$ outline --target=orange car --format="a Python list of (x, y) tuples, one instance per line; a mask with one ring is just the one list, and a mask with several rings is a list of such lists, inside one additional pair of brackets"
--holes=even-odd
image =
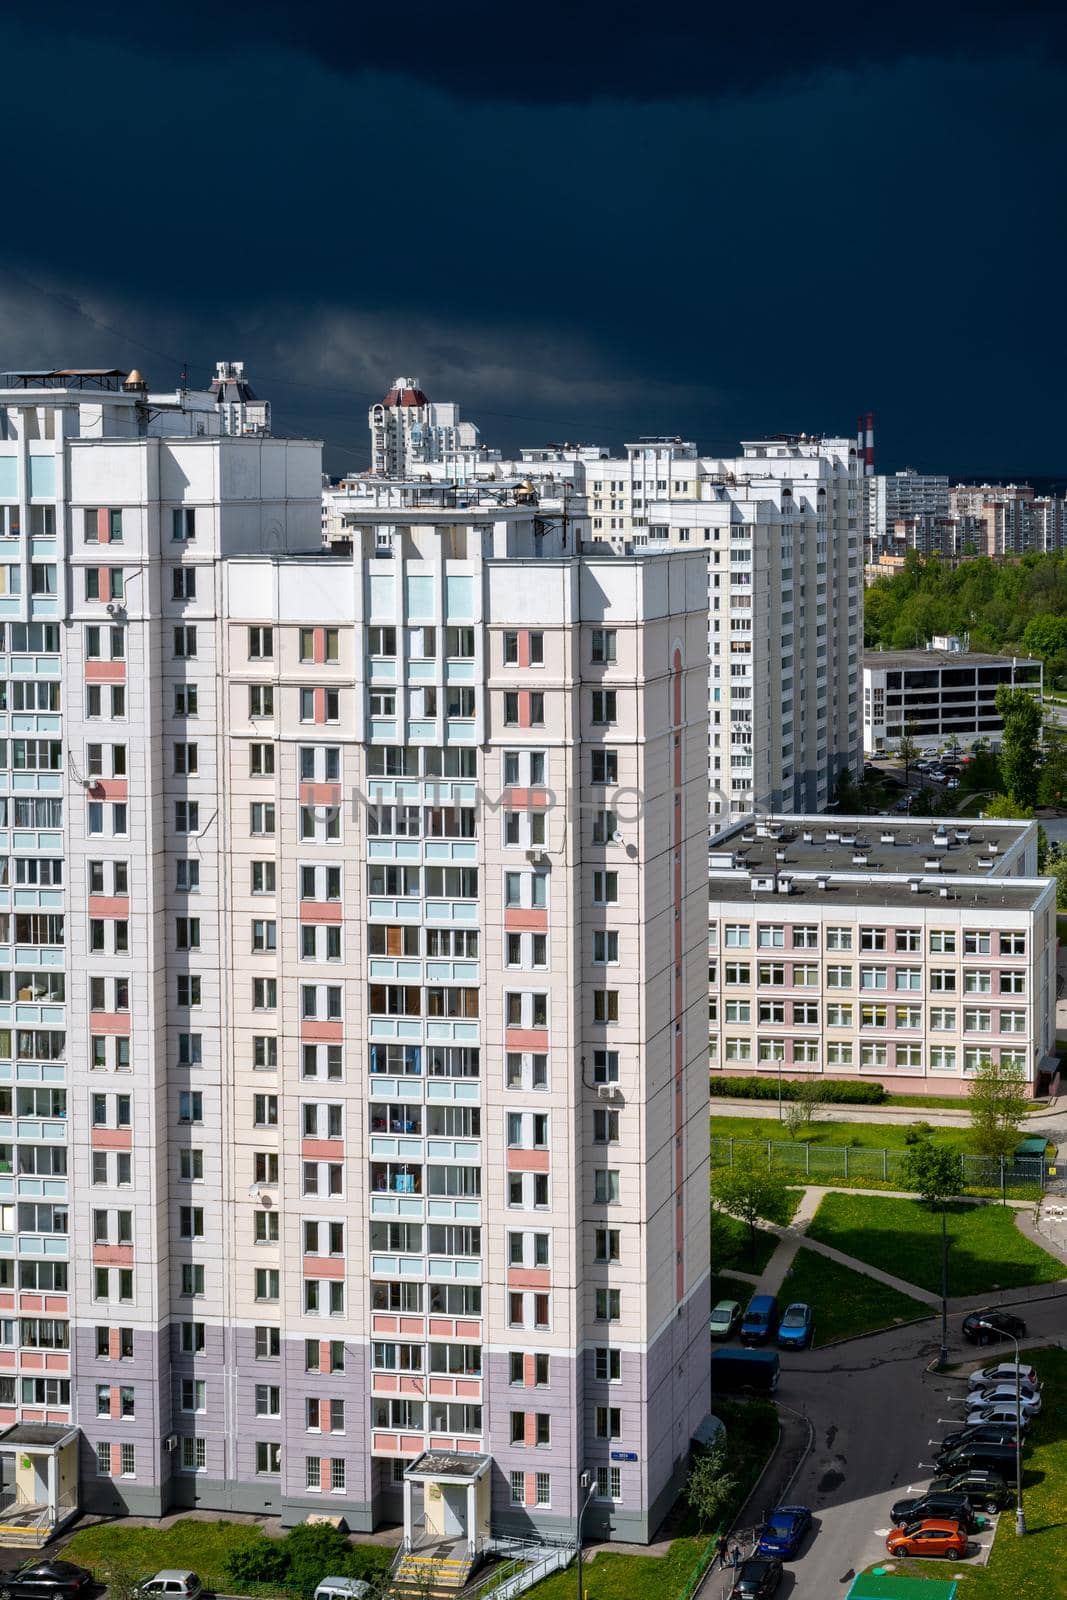
[(940, 1556), (962, 1558), (967, 1554), (968, 1536), (964, 1527), (958, 1522), (932, 1519), (892, 1529), (886, 1539), (887, 1551), (895, 1556), (934, 1557)]

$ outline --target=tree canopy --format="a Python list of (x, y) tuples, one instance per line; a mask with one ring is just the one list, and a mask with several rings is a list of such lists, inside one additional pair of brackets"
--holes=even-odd
[(925, 558), (910, 550), (901, 572), (875, 581), (865, 592), (865, 642), (869, 648), (906, 649), (923, 647), (934, 634), (968, 634), (972, 650), (1038, 656), (1045, 662), (1047, 686), (1067, 686), (1067, 553), (1029, 554), (1017, 559), (997, 561), (984, 557), (950, 566), (935, 556)]

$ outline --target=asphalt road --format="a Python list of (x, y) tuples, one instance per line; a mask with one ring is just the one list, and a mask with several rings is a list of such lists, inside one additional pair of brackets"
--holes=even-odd
[[(892, 1501), (931, 1478), (935, 1441), (959, 1422), (964, 1383), (926, 1370), (939, 1354), (940, 1323), (936, 1320), (820, 1351), (785, 1357), (777, 1398), (807, 1415), (815, 1428), (815, 1443), (788, 1498), (812, 1508), (816, 1531), (799, 1560), (790, 1564), (775, 1600), (833, 1600), (844, 1595), (853, 1575), (886, 1555), (884, 1540)], [(1021, 1308), (1029, 1329), (1024, 1346), (1063, 1341), (1067, 1320), (1067, 1291)], [(959, 1338), (961, 1313), (949, 1318), (950, 1362), (977, 1365), (1011, 1357), (1012, 1345), (990, 1345), (980, 1352)]]

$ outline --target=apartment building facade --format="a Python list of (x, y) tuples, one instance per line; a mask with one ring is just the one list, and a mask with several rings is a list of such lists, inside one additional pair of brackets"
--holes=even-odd
[(751, 820), (722, 832), (711, 844), (709, 939), (709, 1021), (712, 1093), (717, 1077), (758, 1073), (784, 1078), (819, 1077), (871, 1079), (898, 1093), (959, 1093), (982, 1061), (991, 1058), (1019, 1069), (1031, 1094), (1047, 1085), (1055, 1071), (1056, 965), (1055, 885), (1037, 874), (1037, 832), (1034, 824), (982, 822), (967, 826), (934, 820), (808, 817)]
[(21, 1462), (20, 1427), (48, 1436), (26, 1491), (64, 1507), (153, 1515), (180, 1506), (280, 1514), (287, 1522), (324, 1510), (361, 1529), (403, 1515), (475, 1544), (493, 1530), (565, 1531), (574, 1524), (581, 1471), (593, 1473), (591, 1524), (625, 1539), (652, 1536), (708, 1408), (705, 1008), (707, 619), (703, 560), (581, 560), (537, 530), (530, 507), (367, 511), (323, 552), (318, 446), (276, 438), (185, 435), (182, 413), (160, 418), (123, 374), (22, 374), (0, 389), (0, 489), (4, 542), (0, 605), (12, 709), (8, 839), (13, 908), (8, 920), (10, 1205), (0, 1235), (0, 1297), (14, 1317), (0, 1393), (0, 1451)]

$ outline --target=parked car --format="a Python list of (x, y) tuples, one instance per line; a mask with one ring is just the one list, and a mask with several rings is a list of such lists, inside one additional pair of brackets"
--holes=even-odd
[[(984, 1389), (997, 1384), (1010, 1384), (1014, 1387), (1016, 1372), (1016, 1362), (1010, 1361), (974, 1370), (969, 1377), (969, 1386), (974, 1389)], [(1019, 1365), (1019, 1374), (1020, 1382), (1037, 1391), (1041, 1389), (1041, 1383), (1035, 1368), (1022, 1361)]]
[(722, 1300), (715, 1305), (711, 1312), (709, 1320), (709, 1331), (712, 1339), (725, 1339), (731, 1337), (739, 1324), (742, 1314), (742, 1304), (734, 1300)]
[(803, 1541), (812, 1525), (812, 1513), (806, 1506), (780, 1506), (770, 1513), (760, 1535), (756, 1552), (760, 1556), (774, 1556), (784, 1561), (796, 1556)]
[(1018, 1467), (1017, 1441), (1010, 1443), (973, 1440), (957, 1448), (940, 1452), (935, 1460), (935, 1469), (938, 1474), (951, 1476), (978, 1471), (995, 1474), (1003, 1478), (1013, 1478)]
[[(973, 1407), (1007, 1404), (1011, 1406), (1013, 1414), (1016, 1401), (1016, 1387), (1014, 1382), (994, 1384), (984, 1389), (969, 1389), (966, 1405)], [(1024, 1414), (1036, 1415), (1040, 1413), (1042, 1405), (1040, 1391), (1020, 1382), (1018, 1392), (1019, 1404)]]
[(1014, 1418), (1008, 1423), (993, 1423), (984, 1421), (979, 1423), (969, 1423), (948, 1433), (941, 1441), (939, 1447), (942, 1453), (971, 1444), (984, 1444), (988, 1443), (1007, 1444), (1016, 1448), (1018, 1441)]
[(754, 1556), (743, 1561), (737, 1571), (736, 1579), (731, 1594), (731, 1600), (770, 1600), (777, 1589), (783, 1573), (782, 1561), (775, 1557)]
[(1004, 1401), (994, 1404), (977, 1406), (967, 1412), (965, 1421), (967, 1425), (982, 1424), (1002, 1424), (1014, 1429), (1018, 1426), (1025, 1433), (1031, 1422), (1031, 1415), (1025, 1408), (1021, 1408), (1018, 1417), (1014, 1400)]
[(762, 1344), (774, 1336), (778, 1326), (779, 1312), (777, 1299), (770, 1295), (756, 1295), (751, 1299), (742, 1319), (740, 1333), (742, 1344)]
[(996, 1472), (973, 1470), (940, 1477), (932, 1481), (927, 1494), (964, 1494), (974, 1508), (988, 1511), (1001, 1509), (1011, 1501), (1013, 1493), (1004, 1478)]
[(949, 776), (946, 780), (945, 785), (946, 789), (950, 791), (958, 790), (960, 787), (960, 779), (956, 776)]
[(94, 1583), (93, 1574), (87, 1569), (63, 1560), (42, 1560), (27, 1564), (14, 1572), (5, 1574), (0, 1579), (0, 1600), (55, 1600), (59, 1597), (75, 1596), (86, 1592)]
[(1017, 1339), (1024, 1337), (1027, 1331), (1025, 1322), (1013, 1313), (1003, 1308), (994, 1307), (969, 1313), (963, 1320), (962, 1332), (965, 1339), (980, 1346), (1008, 1336)]
[(812, 1308), (806, 1304), (798, 1302), (788, 1306), (783, 1314), (778, 1328), (777, 1341), (780, 1348), (806, 1348), (812, 1341), (814, 1324)]
[(174, 1600), (199, 1600), (204, 1591), (202, 1581), (195, 1572), (183, 1569), (164, 1569), (138, 1586), (137, 1594), (143, 1597), (174, 1597)]
[(894, 1526), (913, 1526), (927, 1519), (936, 1519), (956, 1522), (973, 1532), (976, 1524), (975, 1510), (966, 1494), (927, 1490), (924, 1494), (899, 1500), (891, 1508), (890, 1517)]
[(710, 1364), (712, 1393), (751, 1392), (769, 1394), (775, 1390), (780, 1376), (780, 1359), (775, 1350), (730, 1347), (712, 1350)]
[(907, 1528), (897, 1527), (891, 1530), (886, 1539), (887, 1550), (892, 1556), (943, 1557), (961, 1558), (966, 1555), (969, 1541), (966, 1529), (957, 1522), (931, 1519)]
[(314, 1600), (361, 1600), (371, 1592), (369, 1582), (348, 1577), (330, 1576), (322, 1579), (314, 1591)]

